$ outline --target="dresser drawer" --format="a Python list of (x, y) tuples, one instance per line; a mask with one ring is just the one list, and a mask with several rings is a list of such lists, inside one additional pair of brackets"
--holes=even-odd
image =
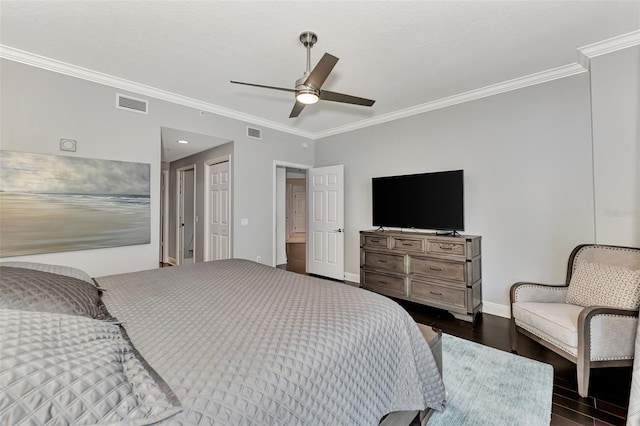
[(466, 288), (453, 288), (436, 284), (423, 282), (411, 279), (410, 284), (410, 291), (409, 298), (427, 302), (435, 302), (457, 308), (466, 309), (465, 303), (466, 293)]
[(429, 240), (427, 243), (427, 253), (431, 254), (450, 255), (461, 256), (465, 256), (466, 252), (466, 243), (463, 239), (459, 242), (449, 242), (434, 240)]
[(403, 277), (382, 274), (381, 273), (366, 271), (362, 271), (363, 279), (362, 287), (369, 288), (375, 291), (392, 295), (406, 297), (405, 278)]
[(365, 235), (364, 238), (364, 245), (368, 247), (373, 247), (388, 248), (388, 242), (389, 238), (386, 236), (381, 236)]
[(402, 250), (403, 251), (425, 253), (425, 239), (409, 238), (402, 238), (394, 237), (392, 240), (392, 249)]
[(401, 273), (405, 272), (404, 271), (404, 256), (384, 253), (379, 253), (367, 251), (364, 251), (364, 258), (363, 265), (368, 266), (375, 268), (380, 268)]
[(465, 271), (466, 273), (466, 266), (465, 262), (446, 261), (437, 259), (416, 257), (410, 257), (409, 268), (409, 273), (422, 275), (442, 279), (452, 280), (462, 282), (466, 282)]

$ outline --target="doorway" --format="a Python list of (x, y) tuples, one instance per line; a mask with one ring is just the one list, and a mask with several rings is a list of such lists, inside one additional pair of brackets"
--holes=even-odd
[(169, 263), (169, 170), (161, 170), (160, 211), (160, 241), (159, 260), (160, 264), (165, 264)]
[(177, 169), (178, 181), (178, 213), (177, 217), (178, 253), (177, 259), (179, 265), (186, 264), (195, 263), (195, 227), (196, 219), (195, 215), (196, 207), (196, 197), (195, 192), (196, 180), (196, 174), (195, 165), (190, 165)]
[(286, 237), (285, 241), (286, 249), (286, 269), (290, 271), (301, 273), (306, 273), (306, 255), (307, 223), (306, 204), (307, 200), (306, 191), (306, 174), (303, 170), (286, 168)]
[(306, 273), (306, 230), (307, 226), (306, 195), (306, 172), (312, 166), (285, 162), (275, 160), (274, 165), (274, 176), (273, 213), (274, 217), (273, 230), (273, 266), (301, 273)]

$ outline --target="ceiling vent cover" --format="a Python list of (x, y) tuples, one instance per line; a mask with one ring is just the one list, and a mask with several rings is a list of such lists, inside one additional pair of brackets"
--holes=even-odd
[(130, 111), (144, 114), (148, 114), (148, 101), (143, 99), (134, 98), (120, 94), (116, 94), (116, 108)]
[(261, 129), (247, 127), (247, 136), (251, 138), (257, 139), (261, 139)]

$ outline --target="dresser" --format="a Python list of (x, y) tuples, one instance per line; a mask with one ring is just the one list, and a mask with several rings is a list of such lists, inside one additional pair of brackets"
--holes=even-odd
[(481, 237), (468, 235), (452, 236), (442, 236), (430, 233), (370, 230), (360, 232), (361, 265), (360, 286), (385, 295), (447, 310), (457, 318), (468, 321), (473, 321), (476, 313), (481, 312), (482, 306), (481, 265)]

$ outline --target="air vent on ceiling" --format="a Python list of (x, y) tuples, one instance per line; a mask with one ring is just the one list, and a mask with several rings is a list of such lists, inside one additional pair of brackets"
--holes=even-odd
[(261, 129), (247, 127), (247, 136), (251, 138), (257, 139), (261, 139)]
[(120, 94), (116, 94), (116, 106), (117, 108), (139, 113), (148, 114), (148, 101), (143, 99), (139, 99), (128, 96)]

